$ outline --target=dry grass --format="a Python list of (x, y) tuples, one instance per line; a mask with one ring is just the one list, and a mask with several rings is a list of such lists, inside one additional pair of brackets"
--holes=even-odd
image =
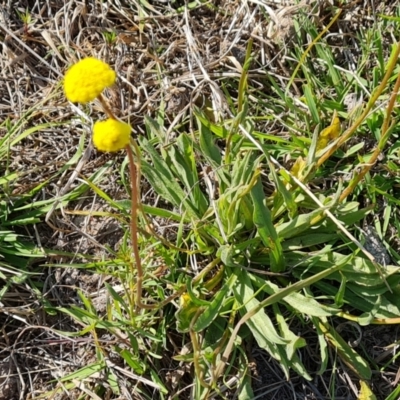
[[(229, 101), (236, 100), (237, 94), (229, 82), (240, 79), (247, 44), (252, 38), (254, 57), (249, 76), (252, 89), (248, 97), (255, 103), (259, 92), (272, 93), (266, 83), (268, 74), (285, 87), (293, 72), (292, 50), (296, 35), (294, 22), (299, 14), (308, 15), (320, 31), (336, 13), (328, 2), (302, 2), (298, 4), (271, 2), (261, 9), (257, 1), (222, 0), (198, 5), (191, 11), (184, 11), (184, 1), (37, 1), (19, 0), (0, 5), (0, 124), (7, 119), (17, 137), (33, 129), (32, 133), (11, 144), (6, 158), (2, 158), (2, 171), (17, 171), (19, 176), (12, 183), (12, 192), (7, 194), (11, 202), (18, 200), (42, 183), (47, 182), (33, 197), (32, 202), (51, 200), (52, 205), (41, 215), (41, 221), (20, 232), (30, 236), (38, 245), (51, 250), (45, 260), (41, 259), (33, 266), (43, 265), (38, 286), (15, 282), (0, 302), (0, 321), (2, 328), (0, 343), (0, 400), (35, 398), (62, 383), (52, 381), (95, 361), (97, 344), (89, 338), (61, 337), (58, 331), (77, 331), (81, 328), (71, 319), (43, 307), (43, 299), (48, 305), (67, 306), (81, 303), (75, 291), (78, 287), (93, 300), (100, 315), (105, 309), (104, 281), (120, 286), (118, 277), (90, 273), (82, 270), (57, 266), (101, 259), (109, 247), (115, 252), (121, 248), (124, 232), (113, 216), (109, 205), (90, 190), (70, 198), (66, 207), (58, 200), (80, 187), (83, 177), (90, 177), (103, 167), (107, 169), (108, 178), (97, 185), (116, 201), (128, 198), (118, 173), (123, 158), (97, 153), (90, 143), (90, 125), (102, 115), (99, 103), (76, 108), (65, 100), (60, 83), (64, 72), (75, 61), (86, 56), (95, 56), (111, 64), (119, 76), (117, 86), (106, 91), (106, 98), (121, 119), (133, 124), (136, 135), (145, 135), (144, 116), (160, 117), (160, 109), (164, 109), (163, 122), (167, 127), (170, 141), (174, 140), (174, 131), (190, 125), (194, 105), (207, 107), (210, 119), (217, 120), (229, 116)], [(277, 363), (261, 350), (253, 349), (254, 387), (259, 399), (351, 399), (357, 396), (356, 380), (340, 362), (336, 365), (339, 383), (335, 393), (329, 394), (330, 369), (310, 383), (296, 376), (290, 381), (285, 380)], [(330, 38), (344, 69), (350, 69), (359, 46), (352, 33), (362, 27), (372, 26), (378, 7), (387, 14), (384, 3), (354, 2), (345, 8)], [(110, 364), (121, 388), (121, 396), (117, 397), (106, 391), (103, 398), (136, 399), (145, 398), (131, 391), (140, 378), (125, 370), (121, 358), (111, 351), (111, 345), (123, 339), (100, 333), (97, 341), (107, 350)], [(367, 328), (361, 343), (367, 353), (397, 341), (399, 332), (397, 328)], [(174, 393), (177, 381), (191, 383), (186, 366), (171, 359), (172, 350), (162, 362), (165, 369), (159, 372)], [(282, 105), (281, 114), (271, 109), (271, 119), (259, 122), (260, 130), (287, 138), (287, 127), (280, 122), (287, 111)], [(376, 381), (383, 395), (389, 394), (400, 375), (392, 367)], [(54, 399), (98, 398), (86, 388), (70, 390), (65, 387)], [(145, 179), (142, 190), (144, 204), (154, 205), (160, 201)], [(168, 227), (163, 219), (153, 219), (156, 230), (165, 235), (175, 235), (176, 227)], [(304, 78), (297, 77), (293, 86), (293, 96), (301, 95)], [(302, 332), (310, 335), (310, 354), (302, 354), (313, 359), (312, 348), (318, 339), (313, 332)], [(4, 124), (0, 129), (0, 139), (8, 133)], [(173, 398), (188, 398), (186, 392)], [(100, 374), (95, 379), (105, 381)]]

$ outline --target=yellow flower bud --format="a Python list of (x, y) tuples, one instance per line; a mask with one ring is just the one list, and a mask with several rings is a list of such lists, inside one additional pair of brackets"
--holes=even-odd
[(116, 78), (116, 74), (107, 63), (92, 57), (88, 57), (83, 59), (75, 64), (66, 72), (64, 82), (64, 89), (67, 99), (73, 102), (85, 103), (94, 100), (105, 88), (114, 85)]
[(108, 119), (104, 121), (98, 121), (94, 124), (93, 131), (93, 142), (96, 148), (101, 151), (106, 152), (115, 152), (122, 149), (128, 145), (130, 141), (131, 126), (125, 123), (112, 119)]

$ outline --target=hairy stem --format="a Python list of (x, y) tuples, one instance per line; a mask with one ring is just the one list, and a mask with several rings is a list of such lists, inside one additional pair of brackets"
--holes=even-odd
[(137, 171), (131, 146), (127, 144), (126, 149), (129, 162), (131, 190), (131, 219), (130, 224), (131, 236), (131, 240), (137, 273), (136, 282), (136, 292), (135, 301), (136, 311), (138, 311), (142, 308), (149, 309), (157, 308), (157, 305), (149, 305), (141, 303), (143, 284), (143, 271), (138, 245), (138, 232), (137, 221), (138, 199)]

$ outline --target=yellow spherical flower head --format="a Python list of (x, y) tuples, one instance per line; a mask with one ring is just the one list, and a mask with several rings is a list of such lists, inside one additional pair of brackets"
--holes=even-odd
[(94, 100), (105, 88), (114, 85), (116, 78), (116, 74), (107, 63), (92, 57), (88, 57), (83, 59), (75, 64), (66, 72), (64, 82), (64, 89), (67, 99), (73, 102), (85, 103)]
[(96, 148), (101, 151), (106, 152), (115, 152), (122, 149), (128, 145), (130, 141), (131, 126), (125, 123), (112, 119), (108, 119), (104, 121), (98, 121), (94, 124), (93, 131), (93, 142)]

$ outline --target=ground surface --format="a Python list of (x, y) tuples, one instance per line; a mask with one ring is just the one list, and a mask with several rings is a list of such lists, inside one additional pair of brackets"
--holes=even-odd
[[(106, 284), (112, 287), (116, 297), (126, 291), (124, 270), (106, 262), (112, 255), (122, 260), (127, 241), (129, 212), (113, 207), (110, 201), (129, 201), (125, 154), (110, 155), (97, 152), (90, 142), (91, 123), (103, 116), (99, 102), (79, 106), (68, 103), (63, 94), (61, 82), (66, 69), (80, 58), (92, 55), (110, 63), (118, 73), (118, 84), (104, 93), (117, 117), (132, 124), (136, 137), (152, 137), (143, 117), (159, 118), (159, 110), (163, 109), (164, 149), (194, 123), (192, 109), (199, 106), (212, 122), (232, 116), (227, 111), (240, 95), (238, 87), (249, 41), (253, 40), (249, 100), (250, 114), (259, 117), (253, 121), (257, 130), (287, 140), (302, 121), (295, 116), (287, 126), (293, 111), (279, 100), (277, 108), (268, 104), (276, 95), (269, 80), (270, 76), (285, 90), (300, 57), (312, 40), (302, 26), (305, 18), (311, 21), (316, 33), (322, 32), (336, 14), (338, 5), (330, 2), (270, 2), (222, 0), (203, 4), (191, 2), (185, 12), (185, 1), (18, 1), (0, 3), (0, 139), (13, 138), (1, 144), (2, 227), (27, 236), (38, 249), (38, 258), (29, 259), (23, 270), (2, 265), (0, 279), (5, 288), (0, 293), (0, 400), (37, 398), (66, 399), (193, 398), (194, 366), (181, 360), (191, 350), (172, 322), (177, 303), (170, 304), (159, 314), (154, 313), (144, 325), (137, 326), (142, 359), (128, 362), (121, 351), (132, 346), (132, 337), (118, 325), (90, 327), (94, 320), (59, 310), (74, 306), (90, 309), (101, 321), (113, 313)], [(319, 376), (318, 336), (306, 321), (289, 317), (290, 330), (307, 340), (308, 346), (299, 349), (299, 355), (313, 379), (307, 380), (292, 371), (288, 381), (276, 360), (250, 339), (246, 349), (254, 399), (357, 399), (360, 389), (360, 378), (337, 356), (335, 348), (328, 347), (329, 362), (323, 374)], [(343, 5), (342, 13), (325, 37), (339, 70), (346, 76), (358, 76), (358, 65), (372, 69), (380, 59), (388, 60), (396, 31), (393, 26), (381, 32), (382, 48), (369, 53), (364, 49), (368, 36), (382, 25), (376, 25), (380, 15), (397, 16), (396, 3), (356, 1)], [(379, 400), (388, 399), (400, 380), (400, 370), (398, 362), (399, 325), (356, 327), (335, 316), (330, 322), (348, 342), (374, 365), (370, 386)], [(151, 218), (152, 227), (157, 234), (175, 243), (187, 228), (162, 215)], [(169, 256), (155, 247), (146, 249), (145, 259), (153, 257), (148, 269), (155, 281), (170, 273)], [(148, 180), (143, 177), (141, 187), (142, 204), (182, 212), (160, 196)], [(318, 191), (330, 190), (340, 180), (334, 174), (349, 174), (352, 167), (339, 163), (311, 186)], [(300, 105), (308, 80), (307, 70), (300, 70), (290, 89), (290, 96)], [(394, 255), (399, 249), (397, 227), (393, 218), (386, 226), (385, 242)], [(385, 197), (376, 196), (376, 213), (363, 221), (363, 227), (377, 220), (387, 220)], [(239, 391), (227, 389), (221, 382), (219, 394), (210, 393), (207, 398), (237, 398)], [(286, 168), (291, 168), (296, 159), (274, 147), (274, 154)], [(320, 98), (333, 98), (334, 86), (322, 81), (318, 87)], [(157, 375), (169, 393), (160, 394), (150, 383), (157, 382)], [(372, 200), (360, 192), (357, 200), (367, 208)], [(365, 138), (364, 152), (375, 147), (375, 138)], [(207, 254), (198, 260), (199, 271), (209, 262)], [(384, 176), (387, 170), (378, 163), (373, 173)], [(165, 333), (168, 351), (160, 349), (160, 339)], [(314, 66), (316, 75), (327, 66), (317, 61)], [(274, 187), (265, 182), (265, 192), (273, 195)], [(183, 265), (187, 258), (180, 256), (173, 260)], [(360, 85), (369, 88), (366, 74)], [(388, 252), (384, 247), (377, 251), (379, 257)], [(330, 110), (325, 108), (327, 124), (331, 118)], [(397, 203), (393, 202), (391, 212), (396, 213)], [(207, 175), (206, 169), (199, 168), (199, 174)], [(94, 188), (86, 185), (87, 179), (94, 183)], [(77, 371), (65, 381), (59, 379)], [(150, 332), (141, 338), (141, 329)], [(221, 153), (226, 151), (220, 138)], [(357, 145), (359, 138), (347, 146)], [(142, 237), (150, 233), (143, 228)], [(94, 368), (89, 374), (85, 366)]]

